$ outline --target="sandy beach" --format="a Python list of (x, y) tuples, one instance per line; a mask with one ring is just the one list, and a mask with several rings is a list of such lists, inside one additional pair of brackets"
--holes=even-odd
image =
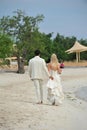
[(54, 106), (50, 105), (46, 98), (46, 87), (44, 84), (44, 103), (40, 105), (41, 104), (36, 104), (35, 99), (35, 90), (32, 82), (29, 78), (27, 70), (27, 67), (25, 74), (17, 74), (16, 72), (3, 70), (4, 69), (0, 69), (0, 130), (87, 130), (87, 67), (71, 67), (69, 68), (67, 67), (63, 69), (61, 76), (62, 83), (64, 95), (65, 95), (65, 98), (62, 105), (58, 106)]

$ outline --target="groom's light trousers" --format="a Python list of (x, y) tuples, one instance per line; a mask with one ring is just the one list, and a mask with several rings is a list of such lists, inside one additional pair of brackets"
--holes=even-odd
[(42, 83), (43, 81), (39, 79), (35, 79), (33, 80), (36, 92), (37, 102), (39, 102), (43, 101), (43, 87)]

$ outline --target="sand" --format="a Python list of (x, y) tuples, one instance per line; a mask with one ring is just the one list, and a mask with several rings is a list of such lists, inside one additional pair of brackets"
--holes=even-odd
[(62, 105), (58, 106), (53, 106), (49, 104), (46, 99), (46, 88), (44, 84), (44, 102), (42, 105), (36, 104), (35, 99), (35, 90), (33, 84), (29, 78), (27, 70), (27, 67), (25, 74), (17, 74), (16, 72), (3, 70), (2, 68), (0, 71), (0, 130), (87, 130), (87, 68), (85, 67), (79, 67), (74, 68), (64, 68), (61, 75), (62, 84), (65, 97), (65, 98)]

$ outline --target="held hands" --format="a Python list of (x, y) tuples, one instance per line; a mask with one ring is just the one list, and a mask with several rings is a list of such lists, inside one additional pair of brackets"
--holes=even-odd
[(48, 77), (52, 80), (54, 79), (52, 76)]
[(59, 69), (58, 72), (60, 75), (62, 73), (62, 69)]

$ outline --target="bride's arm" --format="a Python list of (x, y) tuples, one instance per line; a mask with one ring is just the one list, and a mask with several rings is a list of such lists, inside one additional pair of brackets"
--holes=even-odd
[(49, 73), (50, 71), (50, 63), (48, 63), (47, 66)]
[(59, 63), (57, 69), (59, 74), (63, 73), (62, 72), (62, 68), (61, 70)]

